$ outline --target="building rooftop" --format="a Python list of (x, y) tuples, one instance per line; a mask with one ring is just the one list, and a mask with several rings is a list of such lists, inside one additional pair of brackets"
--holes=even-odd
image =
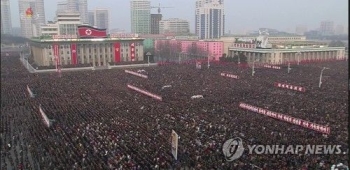
[(143, 38), (127, 38), (129, 37), (121, 38), (109, 38), (111, 37), (103, 38), (68, 38), (54, 39), (50, 36), (45, 36), (47, 37), (33, 37), (31, 40), (31, 41), (36, 42), (90, 42), (107, 41), (123, 40), (126, 41), (135, 40), (139, 40), (141, 41), (145, 39)]
[(268, 53), (277, 51), (280, 52), (304, 52), (317, 51), (334, 50), (345, 50), (345, 47), (328, 47), (312, 48), (308, 47), (304, 48), (287, 48), (289, 49), (281, 48), (266, 49), (258, 48), (247, 48), (233, 47), (229, 47), (229, 50), (236, 50), (248, 52), (253, 52)]

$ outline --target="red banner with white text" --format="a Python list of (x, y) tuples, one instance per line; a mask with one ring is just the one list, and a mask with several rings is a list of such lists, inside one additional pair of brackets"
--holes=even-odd
[(240, 102), (239, 107), (256, 113), (268, 116), (269, 117), (273, 118), (296, 125), (309, 129), (320, 132), (326, 134), (330, 134), (330, 127), (321, 125), (304, 120), (296, 118), (286, 115), (280, 113), (274, 112), (261, 108), (244, 103), (241, 103)]
[(74, 65), (78, 64), (77, 63), (77, 51), (76, 46), (78, 46), (74, 43), (72, 44), (71, 45), (71, 63)]
[(135, 43), (133, 42), (131, 43), (130, 44), (130, 53), (131, 61), (135, 61)]
[(116, 43), (114, 43), (114, 52), (115, 56), (114, 54), (115, 58), (114, 56), (115, 63), (120, 62), (121, 61), (120, 52), (120, 43), (118, 42)]
[(140, 89), (134, 86), (128, 84), (127, 87), (138, 92), (153, 98), (157, 100), (162, 101), (162, 97), (158, 95), (150, 93), (150, 92)]
[(276, 86), (274, 87), (285, 88), (283, 89), (288, 89), (301, 92), (305, 92), (306, 90), (304, 87), (292, 85), (283, 83), (278, 83), (277, 81), (274, 85)]
[(60, 66), (60, 61), (59, 50), (59, 46), (60, 48), (59, 44), (53, 44), (53, 53), (55, 58), (56, 66), (56, 70), (58, 66), (59, 64)]

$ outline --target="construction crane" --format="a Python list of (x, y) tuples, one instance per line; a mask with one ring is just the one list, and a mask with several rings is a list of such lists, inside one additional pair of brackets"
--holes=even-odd
[(151, 6), (152, 9), (155, 8), (159, 9), (158, 10), (158, 14), (162, 13), (161, 12), (161, 8), (175, 8), (173, 7), (162, 7), (159, 2), (159, 6)]

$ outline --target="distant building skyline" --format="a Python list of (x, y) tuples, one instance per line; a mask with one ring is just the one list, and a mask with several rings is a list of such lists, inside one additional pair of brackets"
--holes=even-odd
[(1, 0), (1, 34), (12, 34), (12, 26), (11, 13), (10, 9), (11, 9), (9, 0)]
[(97, 8), (99, 9), (95, 9), (94, 15), (95, 13), (94, 20), (95, 25), (91, 25), (91, 26), (95, 26), (100, 29), (106, 29), (108, 34), (110, 28), (109, 27), (110, 18), (109, 14), (109, 10), (104, 8)]
[(177, 18), (169, 18), (171, 19), (162, 20), (159, 22), (159, 26), (160, 34), (166, 34), (183, 35), (187, 35), (190, 33), (189, 28), (189, 22), (186, 20), (181, 19)]
[[(315, 0), (305, 1), (297, 0), (294, 2), (289, 2), (273, 0), (268, 0), (268, 2), (256, 2), (252, 3), (253, 0), (249, 0), (245, 1), (225, 1), (225, 16), (227, 19), (225, 22), (225, 30), (230, 30), (231, 34), (243, 33), (247, 30), (256, 30), (260, 27), (266, 27), (273, 28), (291, 33), (295, 33), (295, 27), (300, 24), (307, 26), (309, 30), (314, 30), (320, 27), (320, 22), (324, 20), (330, 20), (334, 21), (335, 25), (348, 25), (348, 16), (346, 15), (348, 12), (348, 1), (344, 0), (340, 0), (333, 2), (325, 0), (317, 0), (317, 6), (315, 6)], [(97, 1), (93, 0), (87, 0), (89, 7), (89, 9), (105, 7), (110, 9), (110, 16), (126, 16), (124, 17), (113, 17), (110, 23), (110, 28), (119, 28), (130, 32), (131, 28), (131, 20), (127, 19), (130, 15), (129, 1), (121, 1), (116, 2), (112, 0)], [(182, 5), (186, 0), (177, 0), (176, 2), (169, 0), (165, 0), (161, 2), (162, 6), (171, 6), (173, 9), (162, 10), (163, 17), (168, 18), (182, 18), (188, 20), (190, 23), (190, 29), (192, 33), (195, 32), (195, 17), (192, 12), (195, 7), (195, 3), (188, 3), (188, 5)], [(20, 27), (20, 20), (18, 0), (10, 0), (12, 24), (15, 27)], [(53, 20), (58, 7), (57, 4), (58, 1), (45, 1), (45, 17), (49, 20)], [(230, 10), (230, 7), (248, 6), (249, 6), (250, 12), (246, 12), (245, 8), (235, 8), (235, 10)], [(264, 5), (265, 12), (253, 12), (262, 6)], [(111, 4), (121, 6), (121, 8), (117, 10), (113, 10)], [(152, 0), (151, 1), (152, 6), (158, 6), (158, 1)], [(279, 5), (278, 10), (267, 4), (272, 4)], [(337, 10), (325, 13), (329, 8), (335, 9), (336, 7)], [(156, 14), (156, 9), (151, 10)], [(306, 8), (309, 10), (302, 10)], [(292, 12), (299, 11), (296, 13)]]
[(333, 35), (334, 33), (334, 22), (329, 20), (325, 21), (321, 21), (320, 26), (320, 33), (323, 35)]
[(93, 10), (88, 10), (88, 24), (91, 26), (95, 26), (95, 11)]
[[(19, 11), (20, 21), (21, 35), (27, 38), (29, 38), (37, 36), (40, 34), (40, 26), (41, 24), (45, 24), (45, 15), (44, 4), (44, 0), (19, 0), (19, 7), (18, 5)], [(30, 8), (32, 13), (31, 15), (27, 15), (26, 13)]]
[(197, 36), (201, 39), (217, 39), (224, 35), (225, 33), (225, 21), (224, 4), (224, 0), (196, 0), (195, 18), (196, 32), (195, 32)]
[(148, 34), (150, 33), (151, 9), (151, 2), (148, 0), (131, 0), (130, 2), (131, 22), (131, 31), (132, 33), (143, 34)]
[(335, 28), (335, 34), (337, 35), (341, 35), (345, 33), (344, 30), (344, 26), (342, 25), (337, 25)]
[(87, 0), (67, 0), (67, 7), (70, 13), (71, 12), (78, 12), (80, 13), (81, 21), (82, 23), (86, 23), (87, 25), (88, 21), (88, 4)]
[(298, 25), (297, 27), (296, 25), (295, 33), (298, 35), (304, 35), (304, 33), (308, 31), (308, 30), (307, 26), (303, 25)]
[(151, 14), (151, 23), (150, 28), (151, 26), (151, 32), (149, 33), (154, 34), (159, 34), (160, 32), (159, 23), (162, 19), (162, 14)]

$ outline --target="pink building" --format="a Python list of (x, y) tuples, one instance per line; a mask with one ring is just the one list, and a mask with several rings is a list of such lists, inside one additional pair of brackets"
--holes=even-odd
[(155, 51), (166, 51), (170, 53), (175, 53), (183, 55), (193, 55), (205, 58), (209, 56), (210, 59), (215, 60), (219, 60), (223, 53), (224, 43), (221, 41), (216, 41), (194, 40), (189, 40), (167, 39), (161, 39), (155, 41)]

